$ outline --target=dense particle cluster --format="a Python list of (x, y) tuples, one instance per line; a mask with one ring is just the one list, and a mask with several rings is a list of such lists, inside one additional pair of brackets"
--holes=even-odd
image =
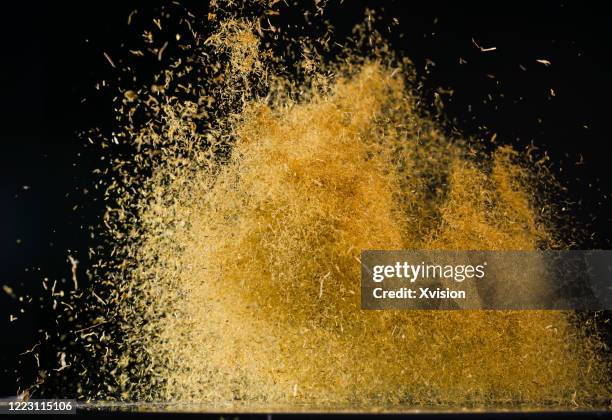
[[(603, 404), (609, 397), (607, 366), (601, 355), (599, 338), (587, 334), (570, 312), (547, 311), (361, 311), (359, 295), (359, 256), (362, 249), (442, 249), (525, 250), (563, 247), (563, 240), (554, 235), (554, 215), (536, 196), (538, 184), (552, 182), (544, 170), (526, 164), (530, 157), (505, 145), (488, 152), (460, 139), (452, 138), (421, 106), (411, 62), (396, 56), (371, 25), (371, 13), (331, 60), (334, 45), (327, 39), (298, 39), (287, 49), (277, 44), (292, 42), (279, 36), (267, 17), (276, 15), (276, 2), (266, 2), (260, 16), (240, 16), (213, 4), (207, 24), (216, 29), (206, 36), (197, 33), (193, 15), (184, 17), (191, 36), (180, 37), (181, 56), (146, 87), (125, 88), (117, 101), (118, 127), (111, 140), (126, 148), (104, 167), (108, 205), (100, 230), (109, 245), (91, 271), (91, 290), (73, 301), (78, 351), (71, 350), (68, 369), (80, 374), (76, 392), (85, 400), (196, 402), (213, 409), (369, 409), (400, 410), (413, 407), (586, 406)], [(168, 45), (162, 43), (153, 53), (160, 57)], [(324, 7), (316, 2), (314, 16)]]

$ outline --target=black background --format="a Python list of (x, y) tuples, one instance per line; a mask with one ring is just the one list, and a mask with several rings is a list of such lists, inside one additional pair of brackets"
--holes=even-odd
[[(342, 7), (332, 6), (329, 17), (341, 34), (361, 20), (366, 5), (385, 6), (387, 16), (398, 17), (404, 39), (392, 35), (394, 46), (410, 56), (423, 76), (427, 58), (436, 64), (428, 67), (426, 86), (432, 91), (441, 86), (455, 90), (445, 112), (466, 135), (487, 136), (497, 132), (498, 142), (525, 145), (532, 143), (549, 152), (559, 177), (569, 188), (568, 199), (582, 203), (571, 211), (580, 222), (587, 224), (595, 236), (577, 246), (608, 249), (612, 234), (609, 171), (609, 105), (612, 82), (610, 76), (610, 17), (600, 2), (563, 1), (523, 2), (346, 1)], [(82, 279), (87, 262), (85, 254), (91, 243), (85, 226), (95, 223), (103, 208), (92, 184), (91, 170), (99, 166), (99, 153), (85, 146), (77, 132), (93, 127), (107, 127), (112, 121), (111, 93), (95, 89), (97, 83), (117, 76), (102, 54), (106, 50), (113, 58), (128, 55), (121, 43), (141, 35), (126, 23), (132, 9), (142, 10), (135, 19), (151, 19), (160, 1), (129, 1), (47, 2), (2, 3), (0, 7), (0, 99), (0, 285), (9, 285), (19, 295), (41, 296), (41, 278), (69, 281), (68, 253), (80, 259), (79, 274)], [(34, 307), (22, 314), (19, 303), (0, 290), (0, 397), (16, 393), (15, 378), (22, 369), (16, 365), (17, 355), (36, 344), (36, 330), (54, 325), (48, 314)], [(205, 16), (206, 2), (188, 1), (181, 2), (197, 15)], [(472, 37), (483, 47), (496, 46), (496, 51), (482, 52), (473, 44)], [(34, 364), (30, 355), (21, 358), (28, 367)], [(551, 61), (550, 67), (539, 63), (538, 59)], [(19, 319), (8, 323), (10, 313)], [(460, 57), (468, 63), (459, 64)]]

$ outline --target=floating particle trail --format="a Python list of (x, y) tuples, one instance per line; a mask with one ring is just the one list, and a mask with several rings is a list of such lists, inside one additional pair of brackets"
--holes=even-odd
[(137, 9), (134, 9), (129, 13), (127, 21), (127, 23), (129, 26), (132, 22), (133, 17), (137, 14)]
[(2, 288), (5, 293), (13, 299), (17, 299), (17, 296), (14, 291), (11, 287), (7, 285), (3, 285)]
[(483, 47), (478, 44), (474, 38), (472, 38), (472, 41), (475, 46), (482, 52), (489, 52), (494, 51), (498, 48), (496, 47)]
[(163, 53), (167, 47), (168, 46), (168, 42), (165, 42), (161, 48), (159, 50), (157, 54), (157, 58), (159, 62), (160, 61), (162, 60)]
[(60, 352), (59, 355), (59, 361), (60, 367), (55, 369), (57, 372), (61, 371), (69, 367), (70, 367), (70, 365), (66, 363), (66, 353), (62, 352)]
[(108, 53), (104, 52), (103, 54), (106, 59), (110, 65), (114, 68), (116, 68), (116, 66), (115, 64)]
[(75, 259), (72, 255), (68, 255), (68, 262), (70, 263), (71, 267), (71, 277), (73, 282), (74, 288), (74, 290), (77, 290), (78, 288), (77, 269), (78, 265), (78, 260)]

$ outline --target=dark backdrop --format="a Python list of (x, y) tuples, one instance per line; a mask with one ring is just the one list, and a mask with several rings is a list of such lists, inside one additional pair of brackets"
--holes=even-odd
[[(608, 248), (611, 231), (609, 164), (609, 101), (611, 97), (609, 15), (598, 2), (566, 1), (497, 2), (377, 1), (368, 2), (386, 7), (388, 14), (398, 17), (405, 39), (394, 39), (395, 46), (411, 57), (423, 75), (427, 58), (436, 64), (429, 67), (426, 86), (431, 91), (440, 86), (455, 90), (445, 112), (457, 121), (457, 127), (468, 135), (488, 136), (495, 131), (500, 142), (524, 145), (532, 142), (548, 151), (562, 180), (570, 188), (569, 199), (582, 202), (573, 215), (583, 223), (589, 223), (594, 236), (579, 245), (590, 248)], [(92, 244), (85, 226), (94, 223), (103, 209), (89, 173), (99, 164), (99, 153), (84, 146), (77, 132), (94, 126), (106, 128), (112, 120), (111, 92), (94, 88), (101, 80), (114, 78), (113, 70), (103, 56), (103, 50), (121, 57), (123, 42), (140, 36), (139, 31), (126, 27), (128, 13), (135, 8), (142, 10), (135, 19), (151, 19), (160, 1), (129, 1), (47, 2), (3, 2), (0, 6), (0, 223), (0, 285), (10, 286), (18, 296), (41, 297), (41, 278), (69, 281), (68, 253), (80, 259), (79, 274), (83, 279), (87, 248)], [(0, 289), (0, 397), (16, 393), (15, 378), (35, 365), (31, 356), (21, 357), (23, 368), (17, 364), (17, 355), (34, 345), (38, 328), (53, 328), (53, 318), (34, 304), (24, 313), (19, 313), (20, 303)], [(346, 31), (361, 18), (366, 1), (345, 1), (344, 8), (331, 8), (330, 20), (338, 26), (338, 32)], [(206, 2), (184, 1), (196, 14), (206, 10)], [(484, 53), (473, 44), (472, 37), (483, 47), (496, 46), (496, 51)], [(537, 58), (551, 61), (550, 67), (537, 62)], [(11, 313), (19, 319), (9, 323)]]

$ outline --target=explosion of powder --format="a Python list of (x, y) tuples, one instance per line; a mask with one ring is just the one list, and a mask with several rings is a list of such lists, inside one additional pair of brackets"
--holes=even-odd
[[(215, 22), (219, 30), (204, 40), (194, 33), (192, 59), (173, 65), (150, 90), (126, 91), (119, 111), (124, 130), (116, 137), (134, 146), (132, 155), (114, 160), (105, 225), (114, 257), (101, 260), (93, 273), (95, 298), (88, 298), (91, 316), (81, 315), (81, 325), (101, 326), (86, 335), (84, 355), (71, 357), (73, 368), (86, 369), (78, 389), (84, 399), (199, 402), (211, 408), (403, 409), (410, 407), (597, 405), (609, 399), (607, 366), (600, 353), (601, 341), (582, 330), (568, 312), (546, 311), (361, 311), (359, 295), (359, 254), (362, 249), (440, 249), (525, 250), (564, 246), (552, 234), (554, 224), (536, 209), (534, 180), (540, 175), (522, 163), (528, 158), (506, 146), (487, 153), (446, 135), (418, 105), (414, 73), (408, 60), (398, 60), (367, 23), (354, 30), (354, 45), (331, 62), (318, 55), (314, 43), (299, 42), (302, 58), (293, 74), (279, 65), (283, 62), (262, 40), (274, 27), (262, 28), (262, 19), (225, 18)], [(97, 360), (98, 377), (85, 360)], [(362, 56), (360, 46), (367, 44), (371, 53)], [(210, 19), (220, 19), (222, 10), (215, 10)]]

